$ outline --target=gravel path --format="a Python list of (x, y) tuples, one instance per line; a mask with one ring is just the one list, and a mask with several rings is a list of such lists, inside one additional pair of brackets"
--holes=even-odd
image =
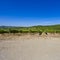
[(50, 37), (52, 38), (48, 37), (44, 38), (40, 37), (38, 38), (32, 38), (34, 39), (30, 38), (32, 39), (28, 38), (18, 38), (18, 40), (6, 40), (4, 41), (5, 40), (0, 41), (0, 60), (60, 60), (60, 38), (58, 38)]

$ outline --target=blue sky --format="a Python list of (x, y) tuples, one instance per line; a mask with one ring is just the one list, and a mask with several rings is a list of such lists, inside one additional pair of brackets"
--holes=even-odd
[(0, 0), (0, 25), (4, 25), (8, 26), (6, 25), (11, 26), (9, 25), (14, 26), (25, 26), (38, 25), (47, 25), (56, 24), (60, 24), (60, 0)]

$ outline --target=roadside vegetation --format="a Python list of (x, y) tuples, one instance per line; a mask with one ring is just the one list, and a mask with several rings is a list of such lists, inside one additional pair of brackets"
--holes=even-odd
[(12, 27), (0, 26), (0, 34), (9, 33), (39, 33), (40, 36), (43, 32), (47, 34), (48, 33), (60, 33), (60, 25), (52, 25), (50, 26), (37, 26), (25, 27)]

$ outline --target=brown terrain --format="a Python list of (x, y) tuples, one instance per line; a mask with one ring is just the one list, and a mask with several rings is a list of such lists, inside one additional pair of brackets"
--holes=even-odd
[(23, 35), (17, 34), (5, 34), (1, 35), (0, 33), (0, 60), (60, 60), (60, 34), (52, 34), (54, 33), (50, 34), (50, 33), (47, 35), (43, 33), (42, 35), (36, 34), (21, 34)]

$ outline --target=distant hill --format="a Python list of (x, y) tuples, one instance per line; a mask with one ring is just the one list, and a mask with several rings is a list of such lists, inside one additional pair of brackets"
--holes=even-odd
[[(29, 29), (29, 27), (60, 27), (60, 24), (56, 24), (58, 25), (48, 25), (44, 26), (40, 25), (34, 26), (28, 26)], [(0, 28), (15, 28), (19, 26), (17, 26), (0, 26)], [(27, 28), (27, 27), (22, 27), (20, 25), (19, 29), (20, 27), (22, 28)]]

